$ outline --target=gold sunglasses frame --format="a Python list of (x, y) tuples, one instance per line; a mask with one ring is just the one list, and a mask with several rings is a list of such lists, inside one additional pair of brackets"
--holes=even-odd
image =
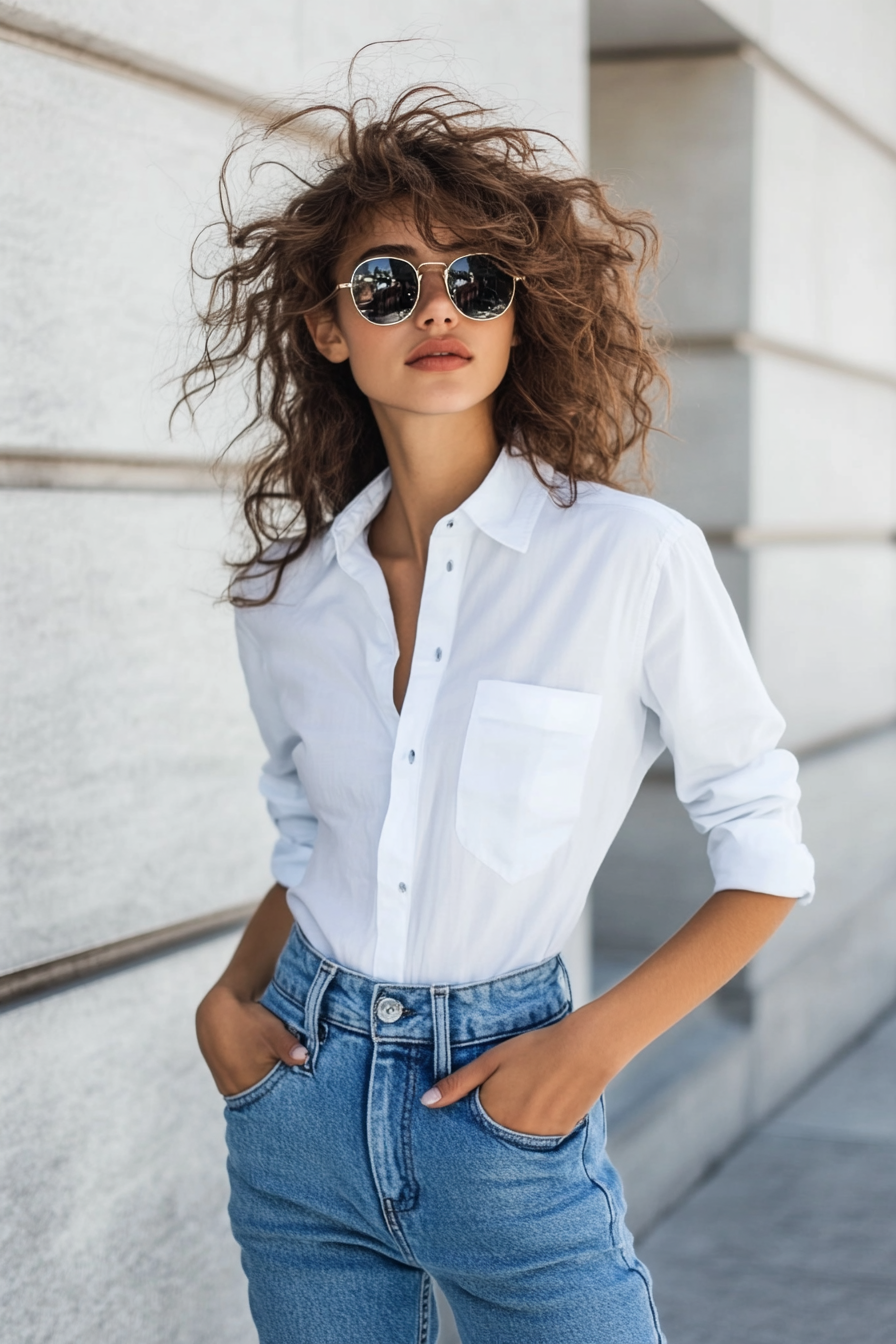
[(509, 272), (505, 271), (513, 281), (513, 289), (507, 305), (500, 313), (484, 317), (474, 317), (462, 311), (455, 302), (448, 286), (447, 273), (455, 263), (468, 257), (482, 256), (487, 257), (503, 271), (504, 269), (491, 254), (473, 253), (463, 253), (446, 263), (432, 261), (420, 263), (419, 268), (405, 258), (382, 258), (385, 259), (402, 261), (416, 273), (418, 284), (418, 291), (413, 306), (405, 316), (389, 323), (376, 323), (361, 311), (352, 291), (356, 272), (368, 261), (379, 259), (375, 254), (360, 261), (354, 269), (350, 280), (336, 285), (335, 290), (350, 290), (355, 311), (373, 326), (396, 326), (409, 319), (418, 306), (422, 292), (422, 280), (421, 267), (441, 267), (442, 276), (448, 298), (459, 315), (473, 321), (484, 322), (495, 320), (509, 310), (514, 301), (517, 283), (525, 283), (526, 277), (513, 275)]

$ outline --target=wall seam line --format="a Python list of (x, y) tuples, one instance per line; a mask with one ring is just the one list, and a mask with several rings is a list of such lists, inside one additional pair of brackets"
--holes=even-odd
[(105, 42), (77, 30), (44, 23), (32, 16), (11, 15), (6, 5), (0, 5), (0, 41), (32, 50), (132, 82), (147, 84), (170, 94), (195, 99), (235, 113), (243, 112), (261, 100), (249, 91), (148, 56), (136, 50)]
[(590, 64), (614, 64), (630, 61), (709, 59), (725, 56), (736, 56), (756, 67), (762, 67), (776, 75), (891, 161), (896, 162), (896, 147), (854, 114), (828, 96), (757, 43), (747, 40), (681, 46), (665, 45), (625, 48), (592, 48), (589, 53)]
[(141, 457), (124, 454), (103, 454), (41, 449), (0, 448), (0, 489), (53, 489), (154, 492), (212, 492), (238, 488), (242, 470), (241, 464), (224, 462), (208, 463), (198, 459)]
[(744, 330), (731, 332), (685, 333), (670, 332), (666, 337), (671, 351), (685, 354), (691, 351), (720, 351), (747, 354), (768, 354), (891, 388), (896, 389), (896, 373), (850, 361), (812, 349)]
[[(235, 114), (244, 115), (261, 124), (272, 122), (283, 108), (275, 95), (264, 96), (250, 90), (128, 46), (108, 40), (72, 26), (55, 23), (40, 16), (26, 14), (0, 0), (0, 41), (28, 49), (121, 79)], [(308, 145), (325, 149), (330, 146), (330, 138), (319, 124), (305, 119), (301, 124), (288, 129), (289, 135)]]

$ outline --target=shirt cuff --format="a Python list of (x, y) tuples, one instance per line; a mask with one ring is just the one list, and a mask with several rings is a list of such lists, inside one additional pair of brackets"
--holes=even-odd
[(297, 887), (303, 879), (311, 857), (312, 845), (292, 842), (284, 837), (275, 842), (271, 863), (271, 871), (275, 881), (288, 890)]
[(744, 818), (717, 825), (709, 834), (707, 851), (714, 878), (714, 891), (733, 889), (760, 892), (795, 899), (804, 904), (810, 903), (814, 894), (814, 861), (808, 849), (794, 837), (793, 831), (783, 818)]

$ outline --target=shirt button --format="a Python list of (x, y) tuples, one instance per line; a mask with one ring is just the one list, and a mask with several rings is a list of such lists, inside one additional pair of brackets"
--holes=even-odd
[(382, 1022), (389, 1024), (397, 1022), (403, 1015), (403, 1006), (397, 999), (390, 997), (381, 997), (376, 1004), (376, 1016)]
[(453, 520), (448, 520), (446, 525), (449, 529), (454, 527), (454, 520), (452, 519)]
[(406, 893), (407, 889), (406, 885), (403, 881), (398, 884), (398, 890), (402, 893)]
[(453, 561), (449, 560), (447, 563), (446, 568), (449, 572), (453, 570)]
[(440, 661), (442, 657), (442, 650), (439, 646), (435, 651), (435, 660)]
[(408, 758), (409, 763), (413, 764), (415, 760), (415, 752), (412, 748), (408, 753)]

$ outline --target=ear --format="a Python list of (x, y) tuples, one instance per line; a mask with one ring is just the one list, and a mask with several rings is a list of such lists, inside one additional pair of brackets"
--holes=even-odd
[(339, 327), (335, 314), (326, 308), (305, 314), (304, 319), (310, 334), (318, 351), (331, 362), (336, 363), (345, 362), (349, 357), (349, 348)]

